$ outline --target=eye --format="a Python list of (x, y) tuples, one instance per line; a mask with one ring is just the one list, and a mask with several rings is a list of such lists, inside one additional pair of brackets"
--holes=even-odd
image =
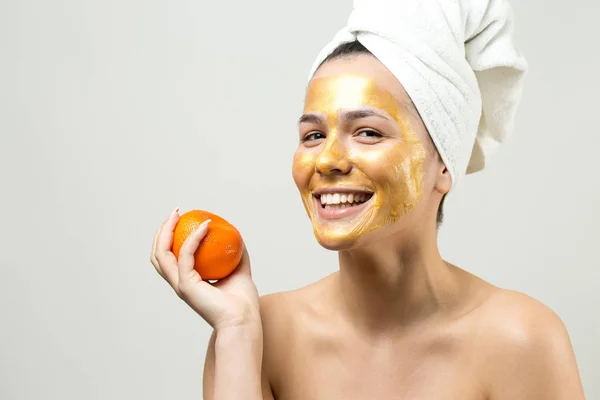
[(368, 144), (375, 144), (381, 141), (383, 137), (383, 135), (376, 131), (369, 129), (365, 129), (360, 131), (355, 134), (356, 139), (359, 143)]
[(315, 141), (313, 140), (324, 139), (325, 137), (325, 135), (323, 133), (316, 131), (317, 132), (312, 132), (303, 137), (302, 142)]
[(383, 137), (381, 134), (375, 131), (371, 130), (365, 130), (358, 132), (359, 133), (355, 136), (362, 137), (379, 138)]

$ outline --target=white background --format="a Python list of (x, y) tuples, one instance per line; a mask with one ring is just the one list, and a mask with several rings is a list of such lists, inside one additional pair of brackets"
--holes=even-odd
[[(255, 280), (261, 294), (300, 287), (336, 270), (337, 255), (318, 246), (291, 177), (292, 156), (297, 142), (296, 121), (300, 114), (307, 74), (317, 52), (345, 22), (351, 7), (351, 0), (290, 2), (273, 0), (260, 2), (23, 0), (3, 0), (0, 4), (0, 399), (200, 399), (202, 368), (209, 327), (180, 300), (155, 272), (148, 259), (155, 229), (174, 207), (207, 209), (221, 215), (239, 227), (250, 250)], [(487, 171), (464, 179), (447, 201), (446, 222), (440, 233), (441, 252), (448, 260), (500, 286), (525, 292), (547, 304), (562, 317), (571, 335), (588, 399), (599, 399), (600, 323), (600, 264), (598, 257), (600, 186), (596, 171), (600, 118), (599, 3), (591, 0), (551, 1), (515, 0), (518, 44), (531, 65), (523, 100), (512, 139), (496, 153)]]

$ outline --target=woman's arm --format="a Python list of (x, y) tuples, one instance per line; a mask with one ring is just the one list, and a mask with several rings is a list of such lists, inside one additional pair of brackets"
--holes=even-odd
[[(214, 331), (207, 354), (204, 384), (204, 398), (221, 400), (238, 399), (258, 400), (263, 398), (261, 391), (261, 372), (263, 344), (259, 296), (255, 285), (252, 280), (249, 256), (244, 244), (242, 258), (236, 269), (227, 277), (215, 283), (204, 282), (195, 268), (195, 253), (208, 230), (207, 220), (186, 238), (181, 248), (178, 260), (171, 250), (173, 241), (173, 232), (180, 217), (176, 208), (160, 227), (153, 242), (151, 261), (157, 271), (169, 284), (180, 298), (210, 324)], [(265, 396), (264, 399), (271, 400), (272, 396)]]
[(262, 328), (258, 327), (231, 328), (224, 331), (213, 331), (208, 346), (204, 368), (203, 387), (203, 400), (226, 400), (233, 399), (262, 400), (274, 400), (267, 377), (262, 371), (263, 345)]

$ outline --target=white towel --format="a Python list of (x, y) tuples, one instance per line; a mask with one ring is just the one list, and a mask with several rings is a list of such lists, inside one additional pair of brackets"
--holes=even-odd
[(512, 129), (517, 105), (520, 100), (527, 63), (516, 48), (512, 38), (513, 26), (512, 8), (507, 0), (354, 0), (354, 7), (347, 24), (319, 54), (311, 70), (311, 78), (319, 65), (335, 48), (346, 42), (358, 40), (392, 72), (408, 93), (420, 114), (439, 153), (450, 173), (453, 184), (464, 174), (478, 171), (483, 168), (491, 151), (504, 140)]

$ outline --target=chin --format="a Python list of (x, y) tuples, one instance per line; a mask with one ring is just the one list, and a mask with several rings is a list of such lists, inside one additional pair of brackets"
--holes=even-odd
[(353, 237), (349, 235), (337, 234), (338, 235), (326, 234), (326, 235), (315, 232), (315, 237), (317, 241), (320, 245), (326, 249), (336, 251), (348, 250), (354, 247), (359, 238)]
[(377, 240), (375, 239), (383, 233), (381, 228), (377, 229), (374, 229), (370, 231), (361, 233), (341, 231), (335, 232), (324, 232), (314, 229), (314, 234), (317, 241), (325, 249), (337, 251), (350, 250), (365, 246)]
[(331, 232), (323, 232), (322, 230), (314, 229), (314, 234), (316, 239), (321, 246), (329, 250), (339, 251), (370, 247), (372, 245), (378, 247), (384, 243), (390, 244), (395, 241), (402, 240), (401, 238), (412, 237), (415, 233), (407, 223), (409, 218), (406, 216), (397, 221), (375, 228), (375, 227), (361, 233), (343, 231)]

